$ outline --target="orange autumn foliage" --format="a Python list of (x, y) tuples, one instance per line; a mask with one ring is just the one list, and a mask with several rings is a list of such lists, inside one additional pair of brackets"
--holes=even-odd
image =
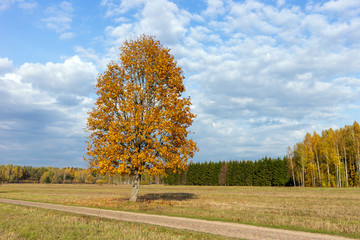
[(185, 89), (183, 83), (184, 77), (169, 49), (164, 47), (152, 37), (144, 35), (135, 40), (126, 41), (120, 49), (119, 61), (114, 61), (109, 64), (106, 71), (98, 77), (96, 86), (98, 97), (93, 108), (88, 114), (87, 125), (90, 135), (85, 159), (89, 162), (91, 168), (103, 174), (109, 173), (110, 175), (117, 174), (140, 175), (146, 171), (153, 175), (161, 174), (170, 169), (175, 172), (185, 168), (188, 161), (198, 149), (194, 141), (188, 138), (189, 130), (195, 116), (190, 110), (190, 98), (181, 97)]

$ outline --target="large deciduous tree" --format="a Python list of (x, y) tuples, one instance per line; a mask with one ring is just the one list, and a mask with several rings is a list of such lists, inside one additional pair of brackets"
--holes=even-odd
[(185, 90), (183, 83), (184, 78), (181, 68), (177, 64), (169, 49), (162, 46), (154, 37), (143, 35), (134, 40), (125, 41), (120, 50), (119, 59), (110, 63), (105, 72), (98, 77), (96, 86), (98, 97), (93, 108), (89, 113), (87, 121), (87, 130), (89, 130), (89, 137), (86, 160), (88, 160), (91, 168), (103, 174), (111, 174), (130, 175), (134, 177), (130, 201), (137, 201), (141, 178), (142, 174), (146, 171), (151, 174), (156, 175), (171, 170), (175, 172), (186, 168), (187, 161), (192, 157), (197, 150), (195, 142), (188, 138), (189, 130), (195, 116), (190, 110), (190, 98), (182, 97)]

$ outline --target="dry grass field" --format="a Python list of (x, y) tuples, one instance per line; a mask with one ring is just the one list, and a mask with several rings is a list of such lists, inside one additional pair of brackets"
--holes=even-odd
[(11, 239), (46, 239), (48, 240), (55, 239), (122, 239), (131, 240), (136, 239), (143, 240), (148, 239), (161, 240), (165, 239), (178, 240), (199, 239), (214, 240), (212, 239), (224, 240), (229, 238), (198, 233), (169, 229), (162, 227), (131, 223), (105, 219), (94, 217), (84, 216), (56, 211), (0, 203), (0, 240)]
[(140, 188), (140, 202), (134, 203), (127, 201), (131, 187), (127, 185), (77, 185), (17, 184), (5, 184), (0, 186), (0, 197), (25, 200), (81, 206), (95, 207), (178, 216), (243, 223), (280, 228), (326, 233), (351, 237), (360, 238), (360, 188), (291, 188), (257, 187), (174, 186), (154, 185), (145, 185)]

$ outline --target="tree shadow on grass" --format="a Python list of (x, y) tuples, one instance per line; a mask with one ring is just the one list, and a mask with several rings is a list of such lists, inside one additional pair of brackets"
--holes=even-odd
[(191, 193), (150, 193), (138, 197), (139, 201), (144, 201), (157, 200), (173, 200), (182, 201), (190, 199), (195, 199), (196, 197), (196, 195)]

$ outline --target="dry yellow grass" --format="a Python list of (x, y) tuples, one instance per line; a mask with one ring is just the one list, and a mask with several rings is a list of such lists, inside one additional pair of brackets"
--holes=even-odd
[(141, 202), (133, 203), (127, 201), (130, 191), (130, 186), (126, 185), (117, 186), (111, 185), (51, 185), (29, 184), (5, 184), (0, 187), (0, 197), (35, 201), (55, 203), (136, 211), (177, 216), (182, 216), (252, 224), (266, 226), (311, 231), (315, 231), (360, 238), (360, 188), (283, 188), (261, 187), (220, 187), (178, 186), (148, 185), (142, 186), (140, 192)]
[(122, 222), (94, 217), (85, 216), (43, 209), (0, 203), (0, 240), (21, 239), (100, 239), (125, 239), (129, 240), (136, 239), (148, 239), (161, 240), (165, 239), (180, 240), (191, 239), (224, 240), (229, 238), (207, 234), (169, 229), (163, 227), (132, 223)]

